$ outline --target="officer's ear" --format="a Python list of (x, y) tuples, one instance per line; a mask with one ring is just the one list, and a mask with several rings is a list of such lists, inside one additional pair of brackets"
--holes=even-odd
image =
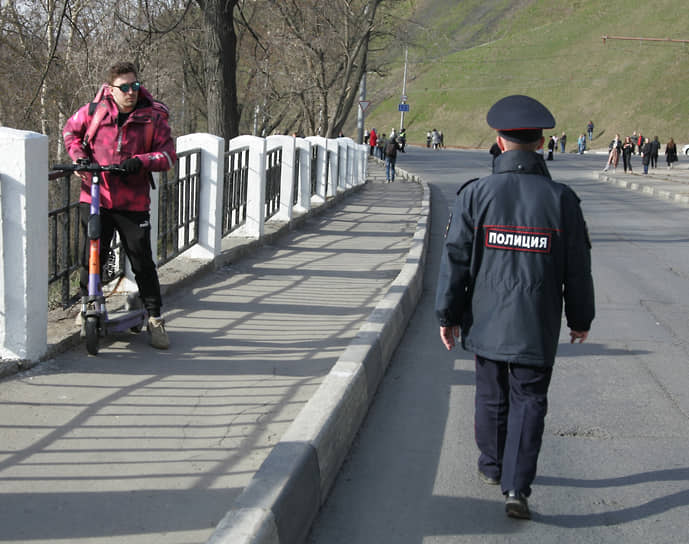
[(506, 148), (504, 139), (499, 135), (498, 136), (497, 134), (496, 139), (497, 144), (502, 152), (505, 152)]
[(536, 148), (536, 150), (542, 149), (545, 141), (545, 137), (541, 137), (539, 141), (538, 145)]

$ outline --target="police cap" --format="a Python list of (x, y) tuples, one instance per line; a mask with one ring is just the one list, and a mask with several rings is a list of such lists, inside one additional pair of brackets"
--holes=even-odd
[(494, 104), (488, 112), (486, 120), (489, 126), (497, 130), (501, 136), (511, 141), (527, 143), (539, 140), (542, 136), (542, 129), (549, 129), (555, 127), (555, 119), (549, 110), (542, 104), (533, 98), (523, 95), (512, 95), (503, 98)]

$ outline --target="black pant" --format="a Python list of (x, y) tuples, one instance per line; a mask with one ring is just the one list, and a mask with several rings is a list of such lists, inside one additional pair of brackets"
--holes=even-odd
[(480, 453), (478, 467), (483, 473), (500, 480), (503, 494), (510, 490), (520, 491), (528, 497), (531, 492), (531, 484), (535, 478), (548, 404), (547, 395), (553, 368), (540, 368), (495, 361), (476, 356), (475, 437)]
[[(149, 212), (137, 212), (113, 210), (101, 208), (100, 212), (101, 224), (101, 238), (100, 253), (101, 269), (107, 258), (110, 245), (116, 229), (118, 233), (126, 254), (130, 261), (142, 301), (150, 316), (160, 316), (160, 309), (162, 305), (159, 280), (151, 249), (150, 236), (151, 229)], [(82, 233), (80, 283), (81, 296), (88, 294), (88, 277), (89, 241), (86, 234), (90, 211), (90, 204), (80, 203), (80, 214)]]
[(623, 158), (624, 171), (627, 172), (627, 170), (632, 171), (631, 158), (631, 154), (624, 153), (622, 154)]

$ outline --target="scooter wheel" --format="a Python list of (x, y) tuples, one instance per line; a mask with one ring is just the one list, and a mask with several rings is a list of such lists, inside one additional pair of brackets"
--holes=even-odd
[(86, 318), (85, 330), (86, 328), (86, 342), (87, 352), (91, 355), (97, 355), (99, 347), (99, 335), (98, 318), (94, 316), (90, 316)]

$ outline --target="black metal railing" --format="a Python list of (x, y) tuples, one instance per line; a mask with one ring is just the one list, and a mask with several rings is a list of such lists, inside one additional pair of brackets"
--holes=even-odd
[[(81, 257), (82, 235), (80, 224), (79, 199), (81, 184), (79, 177), (57, 171), (49, 172), (49, 197), (50, 207), (48, 215), (49, 265), (48, 269), (49, 297), (48, 308), (67, 307), (75, 303), (79, 297), (79, 274)], [(201, 149), (180, 152), (173, 174), (162, 173), (159, 181), (158, 266), (166, 263), (198, 242), (198, 231)], [(102, 284), (106, 284), (124, 275), (125, 252), (116, 233), (113, 239), (109, 257), (103, 264)]]
[(178, 152), (178, 160), (171, 176), (164, 172), (160, 175), (158, 230), (158, 266), (168, 262), (188, 249), (198, 242), (200, 201), (201, 169), (201, 148)]
[(329, 188), (333, 182), (331, 174), (331, 158), (332, 152), (325, 148), (324, 150), (326, 159), (325, 172), (325, 179), (324, 196), (326, 199), (329, 192)]
[(225, 152), (225, 180), (223, 189), (222, 236), (226, 235), (246, 223), (247, 207), (247, 202), (249, 147)]
[(311, 196), (317, 194), (317, 187), (318, 173), (317, 169), (318, 159), (318, 146), (312, 145), (311, 148), (311, 158), (310, 156), (311, 163), (311, 167), (310, 171), (311, 173), (310, 188), (310, 192)]
[[(66, 307), (78, 300), (80, 259), (83, 243), (79, 212), (79, 198), (81, 183), (78, 177), (59, 172), (49, 172), (49, 268), (50, 308)], [(175, 168), (169, 175), (163, 172), (160, 176), (157, 253), (159, 265), (165, 264), (198, 242), (199, 228), (202, 149), (194, 149), (179, 153)], [(249, 174), (249, 146), (225, 153), (222, 211), (222, 237), (246, 223)], [(266, 153), (265, 220), (279, 212), (283, 151), (281, 147)], [(322, 146), (312, 145), (309, 159), (311, 164), (310, 197), (317, 193), (320, 174), (318, 170), (319, 153), (325, 163), (324, 195), (328, 195), (329, 187), (338, 187), (339, 170), (333, 173), (330, 167), (334, 152)], [(103, 284), (124, 276), (125, 255), (116, 235), (111, 248), (111, 255), (103, 264)], [(299, 202), (300, 156), (296, 152), (293, 181), (293, 206)]]
[(293, 187), (292, 206), (296, 206), (299, 201), (299, 190), (300, 168), (300, 156), (301, 154), (299, 149), (296, 149), (294, 158), (293, 181)]
[(265, 219), (267, 220), (279, 211), (280, 197), (280, 192), (282, 165), (282, 148), (277, 148), (266, 153), (266, 170)]
[[(49, 172), (49, 200), (51, 207), (48, 214), (49, 266), (49, 307), (53, 308), (59, 305), (66, 306), (72, 302), (72, 297), (76, 298), (74, 283), (79, 267), (79, 253), (80, 239), (78, 198), (80, 187), (80, 181), (75, 184), (71, 183), (76, 179), (71, 173)], [(73, 198), (76, 191), (76, 200)]]

